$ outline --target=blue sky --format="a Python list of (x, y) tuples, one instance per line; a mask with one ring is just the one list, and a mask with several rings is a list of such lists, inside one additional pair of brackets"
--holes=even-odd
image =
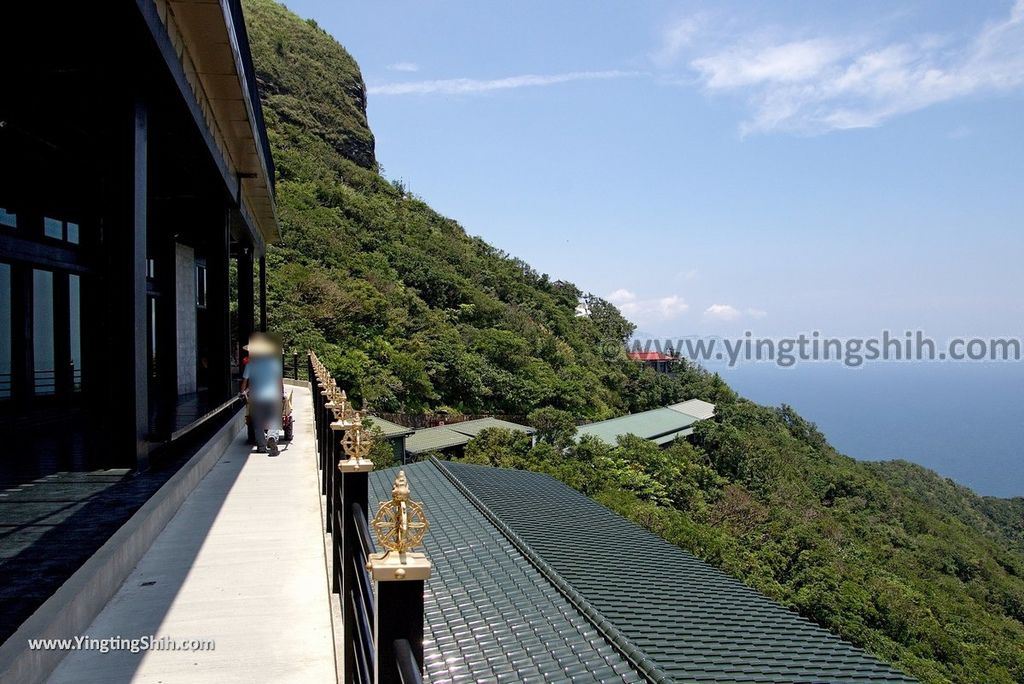
[(655, 335), (724, 334), (788, 335), (816, 329), (831, 335), (875, 335), (882, 329), (924, 329), (934, 335), (1023, 335), (1024, 173), (1024, 2), (694, 3), (654, 1), (403, 1), (363, 3), (304, 0), (286, 3), (303, 17), (312, 17), (349, 49), (363, 70), (369, 89), (369, 114), (383, 171), (476, 234), (549, 274), (615, 301), (641, 329)]

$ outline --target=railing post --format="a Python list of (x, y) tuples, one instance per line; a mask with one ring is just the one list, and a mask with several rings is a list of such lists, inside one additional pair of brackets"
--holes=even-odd
[(347, 684), (355, 681), (356, 663), (356, 623), (357, 617), (354, 596), (357, 579), (358, 538), (353, 507), (358, 505), (362, 511), (367, 511), (368, 489), (368, 475), (373, 469), (373, 464), (362, 452), (369, 448), (361, 442), (365, 432), (360, 424), (347, 431), (341, 443), (349, 458), (339, 462), (337, 466), (341, 479), (339, 508), (342, 525), (341, 534), (333, 537), (334, 555), (341, 570), (339, 579), (342, 602), (344, 645), (344, 680)]
[(336, 387), (332, 387), (328, 392), (330, 400), (326, 405), (329, 413), (335, 420), (329, 423), (327, 431), (328, 437), (326, 446), (327, 454), (325, 461), (324, 477), (326, 493), (326, 532), (333, 532), (337, 527), (334, 520), (334, 512), (338, 504), (336, 493), (337, 489), (335, 482), (338, 476), (334, 468), (341, 459), (343, 433), (353, 425), (352, 420), (353, 415), (344, 390), (337, 392)]
[(332, 509), (333, 514), (332, 537), (331, 591), (343, 597), (343, 588), (342, 573), (343, 569), (342, 538), (345, 532), (343, 488), (345, 477), (340, 470), (335, 479), (332, 494), (334, 498)]
[[(332, 591), (340, 594), (343, 615), (344, 655), (343, 675), (345, 683), (406, 684), (422, 681), (424, 618), (424, 584), (431, 574), (431, 564), (424, 554), (411, 551), (421, 543), (428, 526), (421, 504), (410, 500), (408, 481), (402, 470), (395, 480), (391, 500), (380, 504), (372, 523), (384, 553), (373, 553), (366, 517), (368, 497), (368, 476), (374, 466), (368, 457), (373, 438), (363, 426), (361, 414), (353, 410), (324, 365), (310, 352), (307, 372), (323, 400), (314, 402), (323, 492), (327, 494), (327, 530), (332, 536)], [(375, 593), (370, 586), (372, 580), (376, 585)], [(339, 461), (342, 450), (347, 457)]]
[(432, 565), (424, 554), (410, 551), (420, 544), (429, 526), (420, 503), (411, 500), (408, 480), (401, 470), (394, 482), (391, 501), (381, 503), (372, 523), (384, 552), (371, 554), (366, 565), (376, 586), (376, 608), (374, 612), (374, 684), (402, 684), (404, 672), (418, 672), (422, 677), (424, 621), (424, 583), (431, 576)]
[(314, 433), (318, 435), (319, 423), (319, 411), (315, 394), (317, 385), (314, 367), (314, 360), (315, 356), (313, 352), (309, 350), (307, 358), (307, 370), (309, 377), (312, 396), (314, 425)]
[[(334, 466), (328, 462), (331, 449), (329, 443), (331, 432), (329, 427), (330, 417), (329, 403), (332, 393), (333, 380), (329, 375), (326, 368), (311, 351), (309, 356), (310, 380), (314, 398), (314, 424), (317, 444), (318, 466), (321, 471), (321, 493), (330, 497), (327, 487), (329, 476), (329, 469)], [(326, 523), (329, 528), (330, 521)]]
[(338, 420), (330, 423), (328, 429), (330, 436), (328, 447), (327, 467), (324, 474), (326, 479), (326, 503), (325, 530), (329, 533), (341, 533), (335, 524), (334, 513), (338, 504), (336, 497), (336, 482), (338, 478), (333, 466), (339, 462), (340, 438), (342, 433), (347, 427), (343, 421)]
[[(322, 491), (328, 499), (327, 504), (329, 510), (331, 505), (330, 499), (333, 480), (334, 466), (336, 462), (333, 458), (334, 454), (334, 431), (333, 422), (340, 419), (342, 407), (346, 404), (344, 400), (344, 392), (339, 392), (333, 377), (327, 376), (325, 383), (325, 388), (322, 393), (325, 397), (324, 412), (325, 417), (324, 426), (324, 439), (322, 459), (323, 468), (322, 475)], [(330, 532), (330, 519), (328, 517), (327, 526)]]
[(327, 454), (330, 431), (329, 426), (329, 410), (326, 405), (329, 400), (327, 393), (327, 385), (325, 380), (320, 386), (321, 424), (320, 434), (318, 439), (319, 453), (319, 465), (321, 472), (321, 494), (326, 494), (326, 484), (327, 476), (326, 471), (328, 467), (327, 460)]

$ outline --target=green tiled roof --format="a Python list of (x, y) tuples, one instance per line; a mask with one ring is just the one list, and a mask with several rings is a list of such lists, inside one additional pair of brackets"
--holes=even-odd
[(646, 439), (654, 439), (679, 432), (698, 421), (696, 417), (665, 407), (580, 426), (577, 430), (577, 438), (587, 435), (592, 435), (610, 445), (616, 445), (618, 437), (630, 434)]
[(537, 431), (531, 427), (491, 417), (453, 423), (447, 426), (457, 432), (476, 437), (482, 430), (491, 428), (506, 429), (523, 432), (527, 434), (533, 434)]
[(715, 405), (711, 403), (697, 399), (692, 399), (668, 406), (668, 408), (690, 415), (701, 420), (710, 418), (714, 416), (715, 409)]
[(692, 434), (694, 429), (690, 428), (687, 428), (680, 431), (659, 437), (652, 440), (655, 444), (661, 446), (667, 444), (677, 439), (684, 438)]
[(371, 425), (371, 430), (374, 428), (379, 428), (383, 434), (384, 437), (388, 439), (407, 435), (411, 435), (414, 431), (413, 429), (375, 416), (368, 416), (367, 423)]
[[(639, 673), (563, 595), (470, 503), (432, 461), (405, 465), (414, 499), (423, 502), (431, 526), (425, 538), (425, 550), (433, 564), (433, 573), (425, 587), (424, 669), (426, 682), (644, 682)], [(370, 473), (370, 508), (375, 509), (377, 500), (388, 500), (396, 468)]]
[[(582, 599), (576, 603), (596, 624), (611, 623), (612, 641), (627, 652), (634, 647), (649, 660), (636, 660), (654, 680), (700, 683), (743, 682), (877, 684), (915, 681), (806, 619), (546, 475), (458, 463), (436, 462), (488, 518), (566, 595)], [(462, 564), (473, 565), (476, 561), (463, 550), (439, 548), (432, 553), (458, 555)]]
[(418, 430), (406, 438), (406, 451), (411, 454), (416, 454), (429, 452), (466, 444), (472, 437), (462, 433), (454, 431), (447, 426), (440, 426), (436, 427)]
[(417, 454), (449, 448), (466, 444), (482, 430), (490, 428), (498, 428), (515, 430), (531, 434), (535, 433), (534, 428), (491, 417), (487, 417), (440, 426), (418, 430), (408, 437), (406, 443), (406, 451), (411, 454)]

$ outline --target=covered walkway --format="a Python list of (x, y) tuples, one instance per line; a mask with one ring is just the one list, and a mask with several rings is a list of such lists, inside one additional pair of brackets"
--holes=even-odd
[(296, 438), (275, 458), (249, 452), (242, 433), (190, 495), (107, 606), (83, 635), (93, 639), (167, 637), (165, 642), (214, 641), (214, 650), (186, 651), (72, 650), (49, 679), (54, 683), (115, 682), (332, 682), (337, 681), (311, 410), (309, 390), (295, 387)]

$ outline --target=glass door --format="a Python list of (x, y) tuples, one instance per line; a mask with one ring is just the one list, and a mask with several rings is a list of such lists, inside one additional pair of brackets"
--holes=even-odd
[(33, 392), (35, 396), (47, 396), (56, 394), (58, 385), (56, 368), (55, 331), (54, 272), (40, 269), (32, 269), (32, 328)]
[(82, 321), (81, 298), (81, 276), (77, 274), (37, 268), (31, 270), (31, 343), (27, 346), (31, 351), (31, 394), (36, 397), (70, 396), (81, 392), (83, 384)]

